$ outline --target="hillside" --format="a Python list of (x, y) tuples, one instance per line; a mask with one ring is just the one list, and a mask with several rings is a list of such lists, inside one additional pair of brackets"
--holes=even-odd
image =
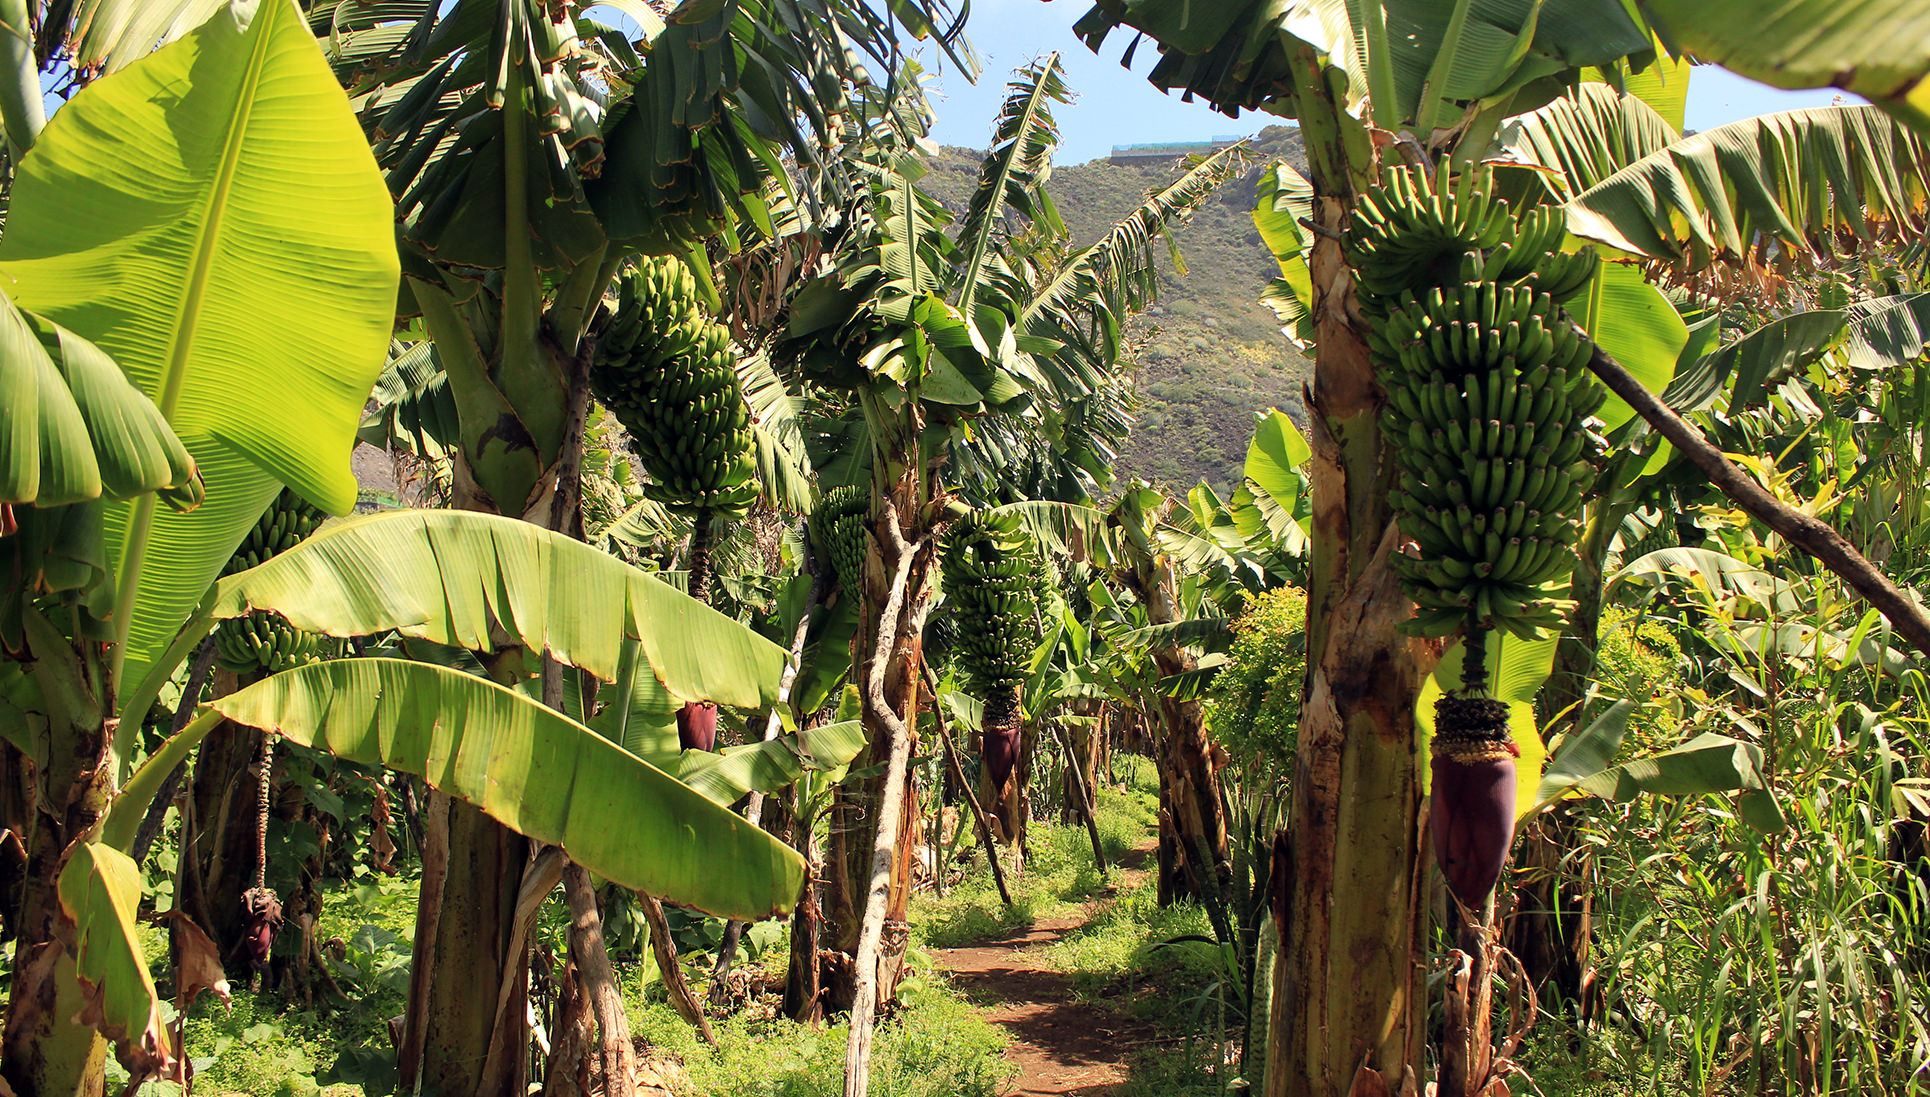
[[(1255, 169), (1225, 186), (1176, 233), (1187, 274), (1176, 274), (1162, 248), (1161, 301), (1131, 328), (1136, 362), (1130, 371), (1140, 398), (1139, 425), (1127, 446), (1120, 477), (1139, 476), (1183, 490), (1203, 478), (1221, 489), (1238, 482), (1255, 412), (1278, 405), (1300, 420), (1301, 390), (1311, 365), (1283, 341), (1273, 312), (1257, 300), (1278, 269), (1252, 225), (1251, 214), (1259, 168), (1283, 157), (1304, 169), (1297, 129), (1273, 126), (1255, 141)], [(1089, 243), (1142, 202), (1145, 195), (1177, 178), (1181, 166), (1120, 166), (1101, 160), (1054, 168), (1047, 186), (1078, 247)], [(962, 210), (975, 181), (982, 153), (947, 146), (923, 185), (955, 212)]]

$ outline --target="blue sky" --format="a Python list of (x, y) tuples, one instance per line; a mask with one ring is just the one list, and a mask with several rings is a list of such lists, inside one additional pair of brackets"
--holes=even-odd
[[(1131, 73), (1116, 63), (1131, 35), (1118, 31), (1107, 41), (1104, 59), (1092, 53), (1070, 30), (1091, 5), (1084, 0), (973, 0), (967, 32), (985, 67), (976, 88), (948, 68), (940, 73), (934, 96), (937, 120), (934, 137), (942, 143), (977, 148), (987, 146), (1007, 79), (1014, 68), (1054, 50), (1061, 52), (1069, 85), (1079, 96), (1078, 102), (1054, 111), (1064, 139), (1057, 161), (1070, 165), (1106, 155), (1113, 144), (1195, 140), (1220, 135), (1249, 135), (1279, 120), (1263, 114), (1244, 114), (1233, 120), (1198, 103), (1188, 104), (1157, 91), (1144, 79), (1153, 51), (1143, 44)], [(1691, 80), (1686, 122), (1690, 129), (1705, 129), (1736, 119), (1779, 110), (1831, 105), (1835, 91), (1786, 92), (1751, 82), (1712, 66), (1697, 67)]]

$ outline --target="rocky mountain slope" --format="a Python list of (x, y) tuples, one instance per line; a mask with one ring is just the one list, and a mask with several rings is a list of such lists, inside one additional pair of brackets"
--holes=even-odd
[[(1282, 157), (1304, 170), (1298, 130), (1273, 126), (1253, 142), (1253, 169), (1223, 186), (1176, 234), (1186, 271), (1176, 272), (1162, 250), (1160, 303), (1133, 324), (1134, 363), (1129, 372), (1139, 394), (1139, 424), (1127, 446), (1120, 477), (1139, 476), (1183, 491), (1202, 479), (1222, 489), (1238, 482), (1255, 413), (1277, 405), (1301, 420), (1301, 392), (1312, 365), (1282, 339), (1274, 313), (1257, 299), (1278, 270), (1251, 221), (1259, 170)], [(1181, 172), (1181, 164), (1138, 166), (1097, 161), (1054, 168), (1047, 186), (1078, 247), (1089, 243)], [(947, 147), (921, 185), (955, 211), (962, 211), (975, 181), (982, 153)]]

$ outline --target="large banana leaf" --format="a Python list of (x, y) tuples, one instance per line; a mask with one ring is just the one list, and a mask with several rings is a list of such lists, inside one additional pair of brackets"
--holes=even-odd
[(118, 366), (89, 341), (19, 310), (0, 292), (0, 503), (32, 503), (46, 508), (106, 496), (123, 499), (162, 488), (186, 486), (195, 466), (183, 446), (148, 396), (130, 384)]
[(1842, 249), (1844, 236), (1868, 239), (1887, 232), (1911, 236), (1925, 229), (1925, 200), (1930, 197), (1930, 144), (1882, 112), (1864, 105), (1784, 112), (1745, 119), (1685, 138), (1620, 170), (1576, 196), (1568, 205), (1568, 226), (1573, 234), (1651, 258), (1687, 261), (1694, 270), (1719, 260), (1748, 262), (1762, 234), (1828, 255)]
[(389, 630), (455, 647), (488, 652), (503, 640), (542, 652), (611, 682), (618, 679), (626, 638), (637, 641), (650, 672), (678, 700), (710, 700), (741, 708), (772, 703), (786, 653), (777, 645), (642, 571), (575, 539), (518, 520), (473, 512), (396, 510), (327, 523), (299, 545), (252, 569), (223, 578), (197, 629), (186, 630), (174, 646), (181, 653), (204, 631), (208, 617), (235, 617), (252, 609), (279, 613), (301, 629), (338, 636), (361, 636)]
[(1680, 137), (1676, 128), (1635, 95), (1620, 93), (1605, 83), (1584, 82), (1537, 110), (1507, 120), (1497, 138), (1497, 161), (1532, 168), (1553, 201), (1565, 201), (1636, 162), (1663, 150)]
[(140, 890), (138, 869), (123, 855), (164, 778), (224, 719), (346, 758), (410, 773), (537, 841), (560, 846), (578, 863), (608, 880), (725, 917), (754, 921), (790, 910), (804, 886), (803, 860), (785, 844), (582, 725), (511, 689), (433, 664), (385, 659), (350, 659), (311, 664), (275, 675), (217, 700), (145, 762), (103, 820), (99, 843), (81, 843), (60, 877), (63, 905), (83, 930), (78, 942), (80, 973), (91, 982), (100, 1016), (87, 1018), (112, 1034), (146, 1033), (161, 1011), (132, 923)]
[(209, 490), (207, 503), (190, 514), (156, 513), (153, 496), (111, 506), (105, 533), (118, 582), (115, 624), (126, 641), (119, 653), (136, 678), (171, 637), (240, 539), (284, 482), (331, 512), (350, 509), (357, 490), (347, 460), (360, 410), (385, 358), (398, 270), (390, 201), (344, 95), (292, 0), (230, 7), (173, 43), (90, 85), (57, 113), (18, 168), (0, 260), (19, 304), (94, 342), (152, 397), (195, 461)]
[(383, 766), (422, 777), (435, 789), (474, 805), (532, 839), (563, 847), (578, 863), (615, 882), (726, 917), (757, 920), (791, 908), (802, 886), (802, 861), (789, 847), (588, 728), (522, 694), (450, 668), (402, 660), (372, 658), (329, 661), (286, 671), (219, 699), (141, 767), (103, 824), (102, 840), (117, 847), (130, 840), (160, 780), (223, 719), (270, 732), (352, 761)]
[(1864, 96), (1922, 131), (1930, 131), (1930, 7), (1919, 0), (1647, 0), (1645, 5), (1668, 38), (1699, 57), (1761, 82), (1788, 89), (1839, 87)]

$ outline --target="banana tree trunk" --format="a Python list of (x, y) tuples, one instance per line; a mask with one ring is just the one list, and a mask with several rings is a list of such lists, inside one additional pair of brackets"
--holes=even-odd
[[(259, 780), (255, 767), (263, 734), (257, 730), (224, 723), (210, 734), (195, 754), (177, 871), (180, 907), (214, 940), (231, 975), (244, 973), (233, 965), (247, 922), (241, 906), (243, 893), (253, 885)], [(240, 683), (232, 672), (218, 669), (213, 674), (214, 697), (232, 694)]]
[(112, 771), (107, 752), (113, 733), (105, 715), (112, 710), (112, 698), (101, 688), (103, 667), (83, 649), (55, 637), (51, 626), (27, 631), (37, 680), (49, 702), (48, 755), (27, 791), (33, 802), (21, 834), (25, 855), (11, 991), (0, 1041), (0, 1080), (16, 1094), (43, 1097), (98, 1097), (104, 1092), (106, 1044), (92, 1026), (73, 1023), (84, 1007), (75, 962), (62, 938), (72, 938), (57, 895), (56, 882), (70, 844), (92, 830), (110, 800)]
[[(887, 764), (901, 725), (915, 753), (921, 653), (920, 638), (931, 594), (935, 542), (928, 531), (897, 515), (917, 515), (916, 500), (899, 491), (878, 520), (880, 535), (874, 538), (881, 566), (867, 569), (852, 680), (865, 685), (877, 677), (880, 687), (875, 695), (863, 685), (862, 717), (868, 746), (851, 767), (856, 770)], [(880, 820), (888, 786), (888, 774), (883, 773), (839, 787), (833, 809), (830, 895), (824, 914), (832, 948), (855, 958), (858, 949)], [(902, 966), (913, 859), (920, 832), (920, 812), (913, 772), (907, 770), (902, 780), (902, 810), (892, 823), (891, 858), (884, 911), (885, 943), (877, 979), (878, 1001), (886, 1001), (894, 994)], [(855, 966), (838, 965), (825, 971), (826, 995), (833, 1002), (853, 1001), (860, 975)], [(893, 613), (892, 584), (902, 565), (905, 584)]]
[(1036, 736), (1035, 730), (1025, 727), (1021, 710), (1020, 687), (1016, 685), (1009, 689), (995, 691), (985, 698), (982, 732), (983, 746), (980, 773), (980, 800), (991, 807), (997, 840), (1023, 853), (1029, 812), (1026, 794)]
[[(1203, 901), (1224, 903), (1229, 897), (1231, 875), (1226, 818), (1217, 783), (1213, 746), (1205, 730), (1204, 712), (1199, 703), (1160, 695), (1155, 702), (1161, 722), (1154, 756), (1161, 778), (1160, 900), (1164, 904), (1189, 895)], [(1182, 652), (1154, 651), (1154, 663), (1163, 676), (1192, 669), (1193, 660)]]
[(1388, 497), (1394, 463), (1378, 426), (1382, 397), (1353, 306), (1353, 283), (1340, 246), (1356, 184), (1372, 153), (1342, 138), (1349, 125), (1323, 85), (1300, 95), (1315, 194), (1310, 268), (1318, 349), (1308, 411), (1312, 449), (1313, 540), (1308, 603), (1308, 678), (1300, 721), (1284, 893), (1275, 892), (1281, 951), (1274, 973), (1265, 1092), (1270, 1097), (1346, 1097), (1360, 1080), (1364, 1092), (1401, 1092), (1405, 1072), (1419, 1069), (1426, 1012), (1420, 998), (1425, 867), (1414, 708), (1420, 686), (1436, 657), (1397, 631), (1412, 610), (1389, 564), (1400, 543)]
[(799, 812), (795, 846), (805, 858), (807, 883), (790, 922), (790, 939), (791, 951), (784, 997), (784, 1012), (790, 1018), (804, 1024), (817, 1024), (823, 1020), (819, 955), (819, 940), (823, 918), (818, 899), (818, 886), (824, 864), (812, 821)]

